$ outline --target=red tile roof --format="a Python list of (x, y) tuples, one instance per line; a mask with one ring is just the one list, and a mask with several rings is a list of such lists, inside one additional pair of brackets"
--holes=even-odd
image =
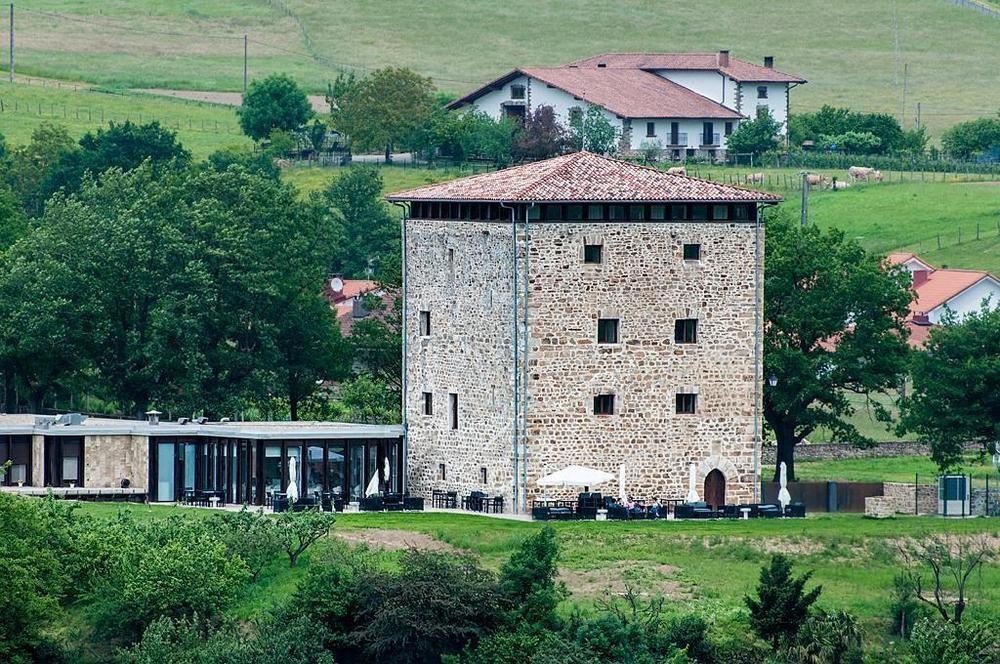
[(930, 331), (937, 325), (918, 324), (907, 320), (905, 324), (909, 331), (908, 343), (911, 348), (918, 349), (923, 349), (926, 345), (930, 335)]
[(449, 107), (457, 108), (470, 102), (484, 93), (522, 74), (564, 91), (583, 101), (600, 106), (622, 118), (675, 118), (738, 119), (742, 116), (737, 112), (691, 90), (655, 74), (636, 69), (607, 69), (564, 67), (552, 68), (529, 68), (516, 69), (453, 102)]
[(728, 66), (719, 66), (717, 53), (607, 53), (578, 60), (566, 66), (595, 67), (602, 64), (609, 69), (641, 69), (646, 70), (661, 69), (718, 71), (737, 81), (756, 82), (774, 82), (805, 83), (805, 79), (770, 68), (730, 57)]
[(982, 280), (994, 278), (988, 272), (952, 269), (938, 269), (928, 273), (927, 281), (915, 287), (916, 297), (910, 306), (911, 313), (917, 314), (929, 312), (945, 303), (963, 291)]
[(656, 202), (660, 201), (777, 202), (782, 198), (773, 194), (681, 175), (670, 174), (660, 169), (636, 164), (588, 152), (577, 152), (537, 162), (390, 194), (387, 199), (391, 201), (471, 201), (534, 202), (615, 201)]
[(894, 252), (887, 255), (886, 260), (891, 265), (902, 265), (915, 258), (920, 263), (933, 270), (931, 266), (914, 253)]

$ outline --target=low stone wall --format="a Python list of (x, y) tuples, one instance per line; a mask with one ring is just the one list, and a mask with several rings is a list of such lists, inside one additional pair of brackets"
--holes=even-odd
[(932, 484), (928, 485), (922, 484), (916, 486), (912, 483), (885, 482), (883, 486), (883, 497), (891, 507), (894, 513), (907, 514), (934, 514), (937, 510), (937, 486)]
[(971, 489), (971, 513), (975, 515), (992, 516), (1000, 516), (1000, 488), (994, 488), (991, 486), (989, 490), (989, 495), (987, 500), (987, 488), (975, 488)]
[(895, 501), (886, 496), (870, 496), (865, 498), (865, 515), (874, 518), (888, 518), (896, 515), (895, 505)]
[[(928, 443), (909, 441), (889, 441), (878, 443), (868, 448), (859, 448), (847, 443), (833, 443), (801, 444), (795, 448), (795, 461), (813, 461), (904, 456), (930, 456), (930, 447)], [(762, 448), (762, 464), (767, 465), (776, 463), (776, 447), (772, 445)], [(977, 452), (979, 448), (975, 445), (966, 445), (966, 451)]]

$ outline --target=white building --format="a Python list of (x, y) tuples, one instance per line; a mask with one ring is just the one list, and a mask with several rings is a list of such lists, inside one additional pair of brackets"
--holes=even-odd
[(789, 91), (805, 79), (774, 70), (773, 58), (767, 57), (763, 66), (731, 58), (728, 51), (706, 54), (635, 54), (613, 53), (595, 56), (554, 68), (518, 68), (484, 85), (454, 102), (451, 108), (473, 108), (497, 119), (508, 116), (521, 118), (542, 106), (552, 106), (562, 124), (568, 125), (573, 113), (585, 111), (588, 105), (598, 106), (621, 133), (623, 151), (637, 151), (648, 145), (660, 146), (670, 158), (696, 157), (721, 158), (725, 154), (726, 138), (744, 117), (754, 117), (759, 108), (766, 108), (781, 125), (783, 134), (789, 111)]

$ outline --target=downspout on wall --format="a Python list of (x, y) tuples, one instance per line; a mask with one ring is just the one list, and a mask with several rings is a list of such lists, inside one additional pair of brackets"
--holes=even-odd
[(520, 504), (520, 494), (524, 487), (519, 487), (520, 482), (519, 473), (519, 412), (520, 408), (519, 391), (518, 348), (518, 283), (516, 217), (516, 207), (500, 201), (501, 208), (510, 209), (511, 216), (512, 286), (512, 405), (513, 409), (512, 426), (512, 475), (513, 479), (512, 490), (512, 509), (517, 510)]
[(528, 388), (529, 340), (529, 295), (530, 291), (529, 276), (530, 272), (529, 268), (530, 240), (529, 228), (530, 212), (537, 203), (531, 202), (525, 207), (524, 232), (524, 248), (525, 252), (523, 286), (524, 290), (523, 303), (523, 364), (521, 426), (520, 466), (522, 475), (521, 482), (521, 500), (520, 511), (527, 512), (527, 493), (528, 475), (527, 471), (528, 453), (527, 417), (529, 398)]
[(393, 205), (399, 207), (402, 213), (401, 221), (402, 257), (401, 265), (402, 277), (401, 345), (402, 359), (401, 388), (401, 422), (403, 430), (403, 447), (402, 451), (403, 459), (402, 488), (404, 493), (408, 493), (408, 453), (407, 396), (408, 343), (407, 330), (408, 319), (407, 292), (408, 283), (407, 274), (407, 227), (406, 223), (409, 216), (409, 204), (402, 202), (393, 202)]

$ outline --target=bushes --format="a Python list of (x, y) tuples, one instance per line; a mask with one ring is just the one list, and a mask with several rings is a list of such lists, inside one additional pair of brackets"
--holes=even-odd
[(803, 590), (811, 575), (810, 571), (796, 578), (791, 575), (791, 560), (786, 556), (779, 554), (772, 557), (770, 563), (761, 569), (756, 598), (746, 596), (745, 601), (750, 611), (751, 626), (760, 638), (771, 643), (775, 650), (784, 641), (791, 641), (796, 635), (800, 626), (806, 618), (810, 607), (821, 593), (821, 587), (814, 588), (807, 593)]
[(977, 155), (993, 152), (993, 159), (1000, 159), (1000, 154), (996, 154), (1000, 147), (1000, 117), (995, 118), (983, 118), (954, 125), (942, 134), (941, 140), (944, 150), (953, 157), (961, 159), (968, 159)]
[(250, 512), (245, 505), (241, 512), (216, 515), (213, 519), (212, 528), (225, 546), (227, 554), (240, 558), (246, 565), (252, 580), (256, 580), (264, 568), (273, 561), (276, 555), (282, 551), (282, 543), (281, 534), (274, 521), (260, 512)]
[(514, 618), (523, 620), (540, 627), (551, 627), (557, 623), (556, 606), (567, 594), (564, 585), (556, 582), (558, 553), (558, 544), (555, 532), (551, 527), (545, 527), (536, 534), (529, 537), (500, 569), (500, 591), (513, 608)]
[(322, 512), (317, 508), (304, 510), (300, 512), (288, 511), (281, 513), (276, 523), (278, 540), (281, 547), (289, 558), (290, 567), (295, 567), (300, 555), (321, 538), (327, 535), (335, 522), (335, 517), (331, 514)]
[(915, 664), (981, 664), (1000, 661), (1000, 630), (994, 625), (983, 622), (969, 622), (958, 624), (926, 618), (917, 623), (913, 631), (911, 640), (910, 663)]

